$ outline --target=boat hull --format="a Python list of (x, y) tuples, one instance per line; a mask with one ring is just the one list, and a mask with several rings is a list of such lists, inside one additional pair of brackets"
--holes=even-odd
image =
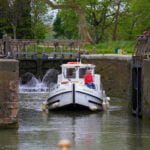
[(97, 91), (94, 89), (90, 89), (84, 85), (70, 84), (72, 85), (67, 85), (67, 89), (65, 86), (61, 86), (57, 89), (51, 92), (51, 93), (47, 101), (47, 105), (49, 110), (67, 109), (74, 109), (81, 110), (79, 109), (97, 110), (101, 110), (103, 109), (102, 104), (103, 106), (103, 98), (102, 93)]

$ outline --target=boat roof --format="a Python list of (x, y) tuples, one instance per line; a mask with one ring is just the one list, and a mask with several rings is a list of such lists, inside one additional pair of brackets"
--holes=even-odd
[(65, 68), (73, 67), (73, 68), (78, 66), (82, 68), (89, 68), (87, 67), (92, 68), (94, 68), (96, 66), (92, 64), (85, 64), (78, 62), (69, 62), (66, 64), (62, 64), (61, 67), (67, 67)]

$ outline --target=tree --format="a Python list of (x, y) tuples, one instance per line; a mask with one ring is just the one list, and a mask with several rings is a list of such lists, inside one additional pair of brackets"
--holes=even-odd
[[(150, 28), (150, 22), (149, 24), (150, 16), (149, 11), (150, 5), (150, 1), (148, 0), (124, 0), (123, 3), (125, 6), (123, 7), (124, 9), (120, 14), (118, 25), (118, 36), (122, 39), (131, 40), (135, 39), (136, 36), (142, 34), (145, 29), (149, 30)], [(122, 9), (122, 6), (121, 7)]]
[(78, 23), (78, 19), (75, 13), (71, 10), (60, 10), (57, 14), (56, 19), (54, 21), (53, 26), (53, 30), (55, 33), (54, 37), (57, 38), (61, 37), (62, 38), (74, 39), (79, 38), (78, 28), (77, 21)]
[(54, 21), (53, 26), (53, 31), (55, 32), (54, 35), (55, 38), (59, 38), (60, 37), (65, 36), (63, 27), (62, 22), (63, 22), (59, 14), (60, 13), (58, 13)]
[(105, 31), (112, 23), (112, 18), (113, 14), (110, 12), (110, 8), (112, 1), (113, 0), (100, 0), (102, 1), (96, 0), (91, 1), (93, 0), (89, 1), (89, 4), (87, 8), (87, 19), (91, 27), (91, 32), (93, 36), (95, 43), (97, 43), (101, 41), (102, 40), (104, 40), (105, 36), (104, 37)]
[(27, 1), (21, 0), (0, 0), (1, 3), (0, 8), (1, 13), (0, 20), (0, 33), (2, 37), (3, 32), (5, 32), (10, 35), (14, 37), (12, 38), (31, 38), (32, 33), (31, 30), (31, 10), (30, 3), (31, 5), (31, 0), (25, 0)]
[(79, 18), (79, 23), (78, 21), (79, 27), (79, 31), (81, 40), (83, 40), (89, 42), (93, 42), (93, 41), (88, 31), (87, 23), (86, 18), (85, 9), (84, 5), (85, 7), (85, 2), (87, 1), (82, 2), (84, 1), (74, 0), (64, 0), (63, 2), (61, 1), (56, 1), (56, 3), (52, 2), (54, 1), (49, 0), (45, 0), (45, 1), (51, 8), (56, 9), (70, 9), (74, 11), (77, 15)]
[(115, 0), (114, 11), (115, 9), (114, 22), (114, 27), (112, 36), (112, 40), (115, 41), (117, 38), (117, 32), (119, 19), (120, 13), (121, 4), (121, 0)]
[(26, 39), (32, 38), (32, 26), (31, 19), (32, 21), (31, 14), (31, 0), (16, 0), (17, 9), (15, 10), (19, 13), (18, 14), (20, 13), (20, 19), (18, 23), (17, 33), (17, 35), (18, 33), (17, 38), (28, 38)]
[(135, 21), (136, 25), (135, 23), (135, 28), (134, 30), (135, 34), (144, 33), (142, 32), (146, 29), (150, 30), (150, 21), (149, 23), (150, 17), (149, 11), (150, 7), (150, 1), (148, 0), (132, 0), (131, 2), (131, 6), (130, 6), (132, 14), (134, 15), (136, 19)]
[(47, 21), (48, 23), (51, 22), (46, 20), (51, 20), (51, 18), (46, 15), (48, 12), (48, 7), (47, 7), (45, 2), (42, 0), (33, 0), (32, 3), (31, 7), (32, 11), (31, 10), (32, 24), (32, 28), (33, 38), (36, 39), (44, 39), (46, 35), (46, 33), (48, 32), (48, 28)]
[(7, 16), (8, 20), (13, 32), (13, 38), (16, 39), (17, 35), (16, 31), (17, 32), (18, 23), (20, 22), (21, 18), (21, 13), (17, 10), (19, 9), (19, 5), (18, 1), (9, 1), (8, 6), (8, 15)]
[(0, 38), (2, 38), (3, 34), (5, 34), (9, 29), (10, 28), (7, 17), (8, 15), (8, 1), (6, 0), (0, 0), (0, 5), (1, 3), (0, 8)]

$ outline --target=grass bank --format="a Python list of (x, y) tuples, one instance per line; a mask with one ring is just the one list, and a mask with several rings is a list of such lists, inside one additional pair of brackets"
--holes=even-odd
[[(135, 42), (136, 41), (104, 41), (106, 42), (102, 42), (97, 44), (90, 44), (83, 47), (80, 49), (84, 51), (84, 50), (90, 53), (105, 54), (114, 54), (118, 52), (118, 49), (121, 49), (123, 52), (123, 54), (132, 54), (134, 50)], [(38, 45), (31, 45), (26, 48), (26, 50), (22, 49), (22, 51), (35, 52), (52, 52), (54, 51), (54, 47), (50, 47), (40, 44)], [(67, 48), (59, 48), (55, 51), (59, 52), (62, 51), (66, 51), (66, 52), (70, 51), (69, 47)], [(78, 51), (78, 49), (75, 50)]]
[(132, 54), (134, 50), (135, 42), (136, 41), (104, 41), (106, 42), (102, 42), (97, 44), (86, 45), (84, 48), (88, 51), (92, 53), (94, 52), (98, 53), (107, 54), (112, 54), (117, 53), (118, 49), (121, 49), (122, 50), (124, 54)]

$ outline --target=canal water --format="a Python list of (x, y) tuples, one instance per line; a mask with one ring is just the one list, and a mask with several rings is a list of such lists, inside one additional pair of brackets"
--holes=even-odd
[[(37, 110), (35, 107), (21, 108), (19, 114), (19, 130), (0, 130), (0, 150), (57, 150), (59, 149), (57, 145), (61, 139), (68, 139), (72, 142), (72, 147), (70, 150), (150, 150), (150, 122), (145, 122), (132, 116), (128, 112), (128, 103), (123, 101), (114, 99), (110, 102), (111, 104), (110, 109), (105, 112), (97, 112), (93, 113), (84, 111), (76, 112), (64, 111), (66, 112), (51, 112), (48, 114), (43, 112), (38, 108)], [(38, 105), (40, 96), (36, 94), (30, 95), (26, 94), (20, 96), (20, 102), (27, 101), (30, 106), (29, 101), (34, 99), (33, 105), (37, 106), (35, 100), (38, 98)]]

